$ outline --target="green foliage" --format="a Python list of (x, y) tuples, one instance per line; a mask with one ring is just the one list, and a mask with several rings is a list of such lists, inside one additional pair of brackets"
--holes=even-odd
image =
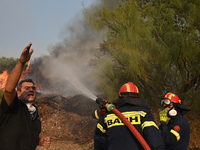
[(1, 90), (0, 91), (0, 105), (1, 103), (2, 97), (4, 92)]
[[(200, 13), (196, 11), (200, 3), (197, 1), (187, 1), (185, 0), (181, 1), (178, 0), (174, 1), (170, 1), (161, 3), (157, 1), (152, 1), (154, 2), (147, 5), (146, 4), (144, 16), (154, 19), (155, 32), (154, 32), (153, 36), (158, 44), (166, 48), (162, 53), (164, 54), (161, 60), (165, 60), (160, 71), (162, 71), (164, 76), (163, 80), (158, 79), (167, 85), (163, 87), (163, 91), (166, 92), (171, 91), (177, 93), (181, 99), (193, 105), (195, 104), (192, 102), (194, 99), (198, 100), (199, 90), (199, 82), (198, 84), (200, 67), (199, 63), (200, 61), (199, 57), (200, 53), (199, 48), (199, 29), (200, 21), (199, 19)], [(158, 71), (158, 78), (160, 75)], [(192, 23), (197, 22), (199, 23)]]
[(91, 61), (91, 63), (95, 68), (93, 75), (94, 80), (97, 80), (105, 95), (111, 100), (116, 98), (120, 87), (125, 83), (130, 81), (137, 85), (140, 91), (141, 98), (154, 106), (159, 105), (161, 97), (170, 91), (175, 93), (180, 97), (182, 101), (186, 102), (192, 106), (196, 104), (200, 93), (199, 88), (200, 66), (200, 36), (199, 32), (200, 28), (200, 13), (198, 10), (200, 6), (200, 2), (197, 0), (187, 0), (153, 1), (149, 3), (142, 3), (138, 0), (122, 0), (110, 9), (106, 3), (99, 7), (93, 6), (85, 11), (85, 15), (90, 21), (94, 28), (98, 30), (104, 30), (106, 33), (106, 40), (100, 44), (100, 51), (102, 51), (102, 55), (98, 55), (96, 59)]
[(19, 59), (17, 58), (10, 57), (12, 58), (1, 57), (0, 60), (0, 72), (1, 74), (4, 70), (8, 70), (10, 72), (15, 66)]
[[(1, 57), (0, 60), (0, 74), (3, 73), (4, 70), (9, 70), (7, 71), (11, 72), (13, 68), (14, 68), (17, 63), (19, 59), (17, 58), (10, 57), (12, 58)], [(0, 102), (1, 104), (1, 100), (3, 95), (3, 91), (1, 89), (0, 92)]]

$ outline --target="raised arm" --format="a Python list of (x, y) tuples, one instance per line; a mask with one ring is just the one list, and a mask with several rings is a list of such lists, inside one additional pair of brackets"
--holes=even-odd
[(22, 52), (19, 60), (14, 68), (11, 72), (7, 80), (7, 82), (5, 86), (5, 88), (4, 97), (8, 105), (11, 105), (13, 101), (16, 94), (15, 87), (16, 87), (21, 75), (23, 67), (25, 64), (25, 63), (29, 61), (33, 52), (33, 49), (30, 49), (32, 44), (33, 43), (28, 43), (30, 44), (26, 46)]

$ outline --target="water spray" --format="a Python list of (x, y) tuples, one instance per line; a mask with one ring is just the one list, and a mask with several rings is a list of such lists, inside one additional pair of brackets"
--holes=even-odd
[(71, 76), (73, 80), (71, 83), (83, 94), (88, 97), (92, 99), (92, 100), (96, 100), (97, 97), (87, 88), (78, 80), (76, 80), (78, 79), (74, 77), (76, 76), (73, 76), (69, 73)]
[[(77, 90), (83, 94), (84, 95), (90, 98), (95, 101), (97, 97), (87, 88), (74, 76), (72, 70), (68, 69), (69, 70), (65, 69), (62, 69), (67, 67), (62, 67), (60, 70), (59, 67), (54, 68), (57, 69), (59, 69), (59, 73), (60, 71), (63, 76), (61, 77), (68, 81), (70, 80), (70, 82), (76, 89)], [(54, 65), (59, 66), (63, 66), (63, 63), (59, 61), (56, 60), (54, 63)]]

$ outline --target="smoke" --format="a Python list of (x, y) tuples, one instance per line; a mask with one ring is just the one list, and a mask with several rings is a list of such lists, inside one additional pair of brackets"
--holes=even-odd
[(31, 62), (33, 70), (29, 74), (35, 81), (40, 83), (42, 87), (43, 87), (41, 91), (46, 94), (48, 93), (57, 92), (62, 94), (65, 96), (73, 96), (77, 94), (84, 94), (90, 98), (94, 99), (96, 94), (100, 93), (99, 89), (95, 83), (90, 81), (90, 74), (91, 68), (88, 67), (89, 61), (96, 56), (95, 55), (99, 53), (98, 48), (99, 45), (102, 41), (102, 34), (94, 31), (86, 19), (81, 15), (77, 15), (75, 20), (73, 20), (68, 24), (65, 27), (61, 32), (62, 42), (56, 44), (48, 48), (50, 53), (48, 56), (44, 56), (39, 58), (36, 58)]
[[(91, 68), (88, 67), (89, 61), (94, 58), (96, 54), (101, 53), (98, 49), (99, 45), (102, 41), (103, 33), (97, 32), (92, 28), (88, 21), (84, 18), (82, 14), (77, 14), (73, 20), (64, 27), (61, 31), (60, 37), (62, 41), (52, 46), (49, 46), (49, 55), (44, 57), (37, 58), (36, 57), (32, 63), (33, 70), (29, 74), (34, 80), (40, 84), (42, 88), (41, 90), (44, 94), (57, 92), (62, 94), (64, 96), (73, 96), (77, 94), (83, 94), (95, 100), (96, 99), (96, 95), (101, 93), (96, 83), (90, 81), (90, 74)], [(115, 4), (122, 0), (107, 0), (108, 8), (112, 9), (114, 5)], [(100, 8), (107, 1), (103, 0), (101, 2), (95, 1), (94, 5)]]

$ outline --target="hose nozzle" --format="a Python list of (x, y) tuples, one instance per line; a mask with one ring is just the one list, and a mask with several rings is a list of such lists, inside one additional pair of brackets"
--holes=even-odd
[(99, 106), (100, 109), (106, 109), (106, 104), (109, 104), (109, 102), (107, 101), (102, 100), (104, 99), (98, 98), (97, 97), (96, 102)]

